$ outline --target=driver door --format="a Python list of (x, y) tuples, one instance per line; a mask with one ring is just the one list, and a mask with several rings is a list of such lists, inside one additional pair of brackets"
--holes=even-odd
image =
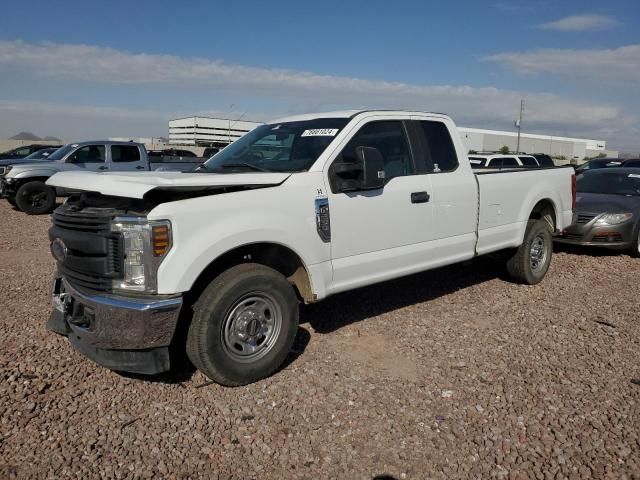
[(80, 147), (69, 156), (66, 163), (65, 170), (83, 170), (99, 172), (109, 170), (106, 162), (105, 145), (101, 144), (93, 144)]
[(430, 262), (428, 244), (432, 237), (432, 207), (430, 201), (431, 182), (428, 174), (417, 174), (404, 120), (383, 118), (379, 120), (365, 120), (357, 126), (358, 131), (344, 147), (333, 163), (346, 161), (353, 156), (356, 147), (373, 147), (379, 151), (384, 160), (385, 184), (381, 189), (344, 192), (338, 191), (331, 166), (328, 173), (331, 191), (328, 196), (331, 230), (331, 251), (334, 279), (333, 291), (340, 291), (398, 276), (411, 271), (419, 271)]

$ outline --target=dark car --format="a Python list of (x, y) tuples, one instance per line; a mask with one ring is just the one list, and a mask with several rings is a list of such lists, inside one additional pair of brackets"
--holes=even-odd
[(541, 153), (536, 153), (531, 156), (535, 157), (541, 167), (544, 168), (555, 167), (555, 164), (551, 156)]
[(203, 158), (207, 158), (207, 159), (218, 153), (220, 150), (219, 148), (215, 147), (206, 147), (202, 155)]
[(198, 157), (195, 153), (189, 150), (179, 149), (166, 149), (162, 150), (153, 150), (148, 152), (148, 157), (184, 157), (191, 158)]
[(37, 151), (21, 159), (19, 158), (12, 158), (0, 160), (0, 168), (8, 165), (14, 165), (24, 163), (29, 163), (33, 161), (46, 161), (50, 155), (58, 149), (56, 146), (52, 148), (44, 148)]
[(23, 146), (1, 153), (0, 154), (0, 159), (21, 159), (26, 157), (40, 150), (48, 148), (60, 148), (62, 145), (51, 145), (35, 144), (33, 145), (27, 145)]
[(640, 168), (640, 159), (628, 159), (624, 161), (622, 165), (623, 167), (634, 168)]
[(555, 238), (556, 242), (590, 246), (599, 246), (618, 249), (628, 249), (633, 256), (640, 257), (640, 168), (620, 168), (603, 168), (587, 171), (577, 176), (577, 193), (575, 223), (563, 231)]
[(576, 174), (578, 174), (590, 170), (622, 166), (625, 160), (618, 158), (598, 158), (596, 159), (592, 159), (576, 167)]

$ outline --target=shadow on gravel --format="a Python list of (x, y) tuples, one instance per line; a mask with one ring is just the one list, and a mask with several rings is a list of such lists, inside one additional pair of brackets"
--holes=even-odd
[(629, 256), (628, 250), (624, 249), (611, 249), (604, 247), (597, 247), (585, 246), (566, 244), (554, 243), (554, 252), (560, 252), (578, 255), (587, 255), (593, 257), (611, 257), (623, 255)]
[[(157, 375), (146, 375), (123, 372), (116, 372), (122, 377), (131, 379), (172, 385), (176, 384), (179, 385), (188, 381), (192, 378), (196, 370), (187, 357), (183, 349), (182, 351), (172, 351), (172, 367), (171, 371)], [(299, 327), (294, 342), (294, 344), (285, 361), (278, 371), (283, 370), (296, 361), (306, 348), (310, 340), (310, 334), (306, 329)], [(214, 382), (208, 382), (195, 388), (206, 386)]]
[(496, 278), (506, 279), (504, 264), (488, 258), (479, 258), (471, 261), (441, 268), (335, 295), (319, 303), (303, 306), (301, 312), (300, 323), (309, 323), (318, 333), (329, 333), (351, 324), (401, 308), (424, 302)]

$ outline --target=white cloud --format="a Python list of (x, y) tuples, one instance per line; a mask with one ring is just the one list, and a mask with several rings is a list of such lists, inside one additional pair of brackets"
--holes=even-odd
[(610, 80), (636, 81), (640, 80), (640, 44), (624, 46), (614, 49), (543, 49), (524, 52), (506, 52), (493, 55), (484, 58), (485, 61), (491, 61), (500, 63), (520, 73), (549, 73), (580, 78), (584, 80), (604, 78)]
[[(378, 81), (297, 71), (228, 64), (222, 61), (165, 55), (131, 53), (97, 46), (45, 43), (36, 44), (19, 41), (0, 41), (0, 71), (23, 71), (32, 75), (91, 83), (107, 83), (132, 88), (157, 85), (176, 91), (180, 95), (199, 89), (207, 91), (215, 87), (218, 98), (229, 92), (244, 99), (245, 104), (261, 105), (260, 109), (270, 114), (248, 111), (244, 118), (262, 120), (288, 113), (347, 108), (406, 108), (449, 113), (460, 125), (490, 128), (510, 128), (517, 114), (521, 97), (527, 99), (526, 130), (580, 136), (597, 135), (602, 124), (612, 127), (620, 123), (623, 115), (618, 106), (602, 102), (574, 100), (551, 94), (525, 92), (485, 87), (442, 85), (415, 85), (398, 82)], [(75, 119), (76, 135), (97, 131), (91, 136), (116, 135), (165, 135), (167, 119), (204, 112), (169, 112), (150, 109), (64, 105), (51, 103), (17, 102), (15, 98), (0, 102), (0, 126), (3, 133), (11, 122), (6, 112), (23, 112), (22, 118), (36, 118), (43, 112), (50, 121), (58, 113), (68, 119)], [(501, 54), (487, 59), (508, 64), (516, 61), (510, 56), (519, 54)], [(57, 121), (56, 128), (64, 128), (64, 122)], [(98, 89), (96, 93), (100, 103), (104, 101)], [(157, 105), (162, 105), (164, 98), (159, 96)], [(81, 119), (95, 119), (83, 124)], [(56, 130), (54, 134), (69, 136)], [(202, 109), (215, 106), (202, 105)]]
[(558, 20), (552, 21), (534, 26), (541, 29), (568, 32), (579, 32), (599, 30), (613, 27), (619, 25), (619, 22), (610, 16), (595, 14), (584, 14), (580, 15), (573, 15)]

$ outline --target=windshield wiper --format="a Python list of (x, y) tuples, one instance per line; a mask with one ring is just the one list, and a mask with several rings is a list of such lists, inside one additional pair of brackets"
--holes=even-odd
[(270, 172), (270, 170), (248, 163), (229, 163), (225, 164), (219, 165), (219, 167), (224, 169), (231, 168), (245, 168), (250, 169), (255, 171), (266, 172)]

